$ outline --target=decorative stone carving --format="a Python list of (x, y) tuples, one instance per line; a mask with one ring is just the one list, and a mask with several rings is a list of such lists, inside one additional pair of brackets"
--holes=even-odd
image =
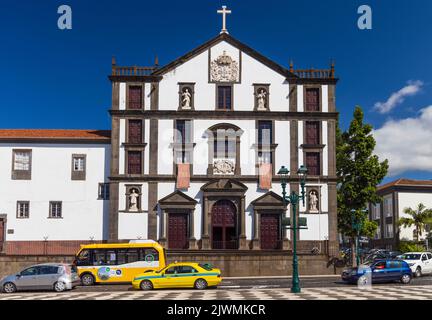
[(138, 194), (136, 189), (132, 189), (132, 191), (130, 195), (129, 196), (129, 211), (134, 212), (135, 212), (139, 211), (138, 204), (138, 202), (139, 194)]
[(318, 194), (316, 190), (311, 190), (309, 193), (308, 197), (309, 199), (309, 212), (313, 213), (317, 213), (319, 211)]
[(218, 58), (211, 62), (210, 69), (211, 81), (220, 82), (237, 82), (239, 78), (239, 67), (237, 62), (233, 60), (230, 56), (226, 54), (226, 51), (223, 51), (223, 54), (218, 57)]
[(263, 89), (261, 89), (257, 96), (257, 109), (260, 110), (266, 110), (267, 100), (267, 92)]
[(189, 88), (185, 88), (182, 93), (182, 102), (181, 107), (186, 110), (191, 109), (191, 100), (192, 96), (190, 92), (189, 93)]
[(234, 174), (234, 172), (235, 166), (234, 161), (227, 159), (215, 159), (213, 163), (213, 174), (223, 174), (225, 175), (230, 174)]

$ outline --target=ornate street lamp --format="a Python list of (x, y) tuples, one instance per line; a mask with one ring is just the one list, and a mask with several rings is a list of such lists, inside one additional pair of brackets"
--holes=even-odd
[(303, 207), (305, 204), (305, 187), (307, 172), (307, 168), (303, 165), (297, 170), (297, 175), (299, 176), (301, 188), (301, 195), (299, 195), (293, 190), (289, 196), (286, 195), (287, 176), (288, 178), (289, 171), (286, 167), (282, 166), (278, 173), (281, 177), (282, 195), (284, 205), (292, 204), (292, 215), (286, 224), (291, 226), (287, 228), (293, 230), (293, 267), (292, 284), (291, 293), (300, 293), (301, 291), (299, 279), (298, 268), (298, 261), (296, 247), (297, 243), (297, 230), (304, 229), (306, 225), (306, 221), (299, 221), (299, 226), (297, 226), (297, 220), (296, 216), (297, 208), (299, 204), (300, 200), (302, 200)]

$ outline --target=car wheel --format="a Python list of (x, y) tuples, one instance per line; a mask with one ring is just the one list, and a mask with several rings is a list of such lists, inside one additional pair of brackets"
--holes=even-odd
[(408, 274), (404, 274), (401, 278), (401, 282), (404, 284), (409, 284), (411, 280), (411, 276)]
[(3, 290), (6, 293), (15, 293), (17, 290), (16, 286), (14, 286), (16, 285), (10, 282), (9, 282), (5, 284), (4, 283)]
[(206, 289), (208, 286), (208, 284), (206, 280), (202, 279), (197, 279), (195, 282), (194, 287), (195, 289), (202, 290)]
[(64, 282), (59, 281), (54, 284), (54, 291), (58, 292), (62, 292), (66, 290), (66, 286)]
[(95, 280), (93, 275), (87, 273), (81, 276), (81, 283), (85, 286), (90, 286), (94, 285)]
[(140, 284), (141, 291), (142, 290), (151, 290), (153, 289), (153, 285), (151, 281), (147, 280), (143, 280)]
[(369, 281), (367, 277), (363, 275), (363, 276), (360, 277), (357, 282), (358, 285), (364, 286), (369, 284)]
[(421, 277), (422, 276), (422, 272), (420, 267), (418, 267), (415, 272), (415, 277)]

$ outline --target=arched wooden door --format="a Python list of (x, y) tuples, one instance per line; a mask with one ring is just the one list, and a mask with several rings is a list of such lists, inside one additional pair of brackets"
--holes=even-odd
[(212, 249), (238, 249), (237, 219), (237, 211), (235, 205), (231, 201), (227, 200), (220, 200), (214, 204), (212, 210)]

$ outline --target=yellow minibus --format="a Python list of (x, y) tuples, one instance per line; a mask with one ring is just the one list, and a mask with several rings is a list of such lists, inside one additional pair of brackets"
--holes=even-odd
[(74, 264), (76, 264), (81, 281), (83, 285), (88, 286), (98, 283), (131, 283), (135, 275), (149, 271), (163, 269), (166, 265), (166, 251), (160, 244), (152, 240), (138, 240), (128, 243), (106, 244), (98, 244), (82, 245), (75, 258)]

